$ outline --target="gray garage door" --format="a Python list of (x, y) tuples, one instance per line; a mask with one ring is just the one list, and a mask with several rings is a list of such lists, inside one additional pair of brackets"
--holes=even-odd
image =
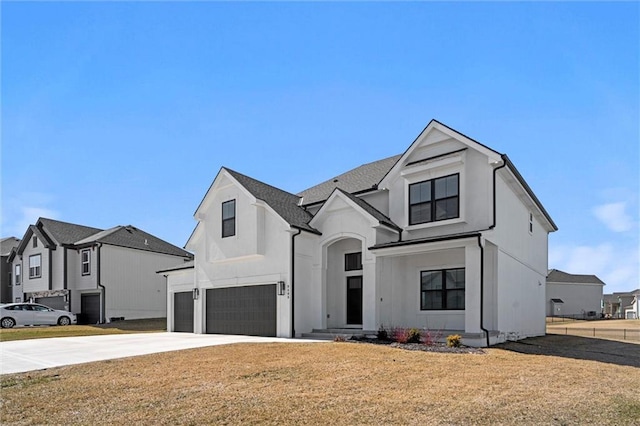
[(55, 309), (61, 310), (65, 310), (65, 304), (63, 296), (57, 296), (53, 297), (47, 297), (35, 298), (35, 302), (49, 307)]
[(173, 331), (178, 332), (188, 332), (192, 333), (194, 328), (194, 324), (193, 320), (194, 316), (194, 304), (192, 292), (178, 292), (174, 294), (174, 327)]
[(206, 332), (213, 334), (226, 334), (268, 336), (276, 336), (276, 284), (270, 285), (251, 286), (216, 289), (208, 289), (206, 295)]
[(81, 297), (81, 309), (80, 322), (87, 324), (95, 324), (100, 322), (100, 294), (82, 294)]

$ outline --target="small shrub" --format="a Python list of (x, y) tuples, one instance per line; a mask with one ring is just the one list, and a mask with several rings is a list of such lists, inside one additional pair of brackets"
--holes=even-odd
[(347, 340), (345, 335), (336, 335), (334, 338), (334, 342), (346, 342), (346, 340)]
[(420, 343), (421, 341), (421, 334), (420, 330), (415, 328), (411, 328), (411, 329), (407, 331), (407, 337), (406, 342), (409, 343)]
[(451, 335), (447, 336), (447, 346), (450, 347), (456, 347), (456, 348), (461, 346), (461, 339), (462, 339), (460, 335), (456, 334), (457, 335)]
[(384, 325), (381, 325), (377, 332), (377, 339), (383, 341), (388, 341), (389, 339), (389, 334)]
[(426, 330), (425, 330), (422, 336), (422, 343), (427, 346), (432, 346), (436, 344), (442, 336), (442, 332), (439, 330), (434, 332), (434, 331), (428, 329)]
[(396, 342), (399, 343), (407, 343), (408, 335), (408, 333), (406, 329), (398, 327), (392, 329), (392, 335), (391, 339)]

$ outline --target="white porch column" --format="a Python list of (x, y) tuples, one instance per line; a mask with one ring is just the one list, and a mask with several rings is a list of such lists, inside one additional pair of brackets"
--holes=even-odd
[(366, 260), (363, 258), (363, 302), (363, 330), (377, 330), (376, 321), (376, 265), (375, 258), (369, 254)]
[(482, 332), (480, 325), (480, 263), (481, 251), (477, 244), (477, 240), (473, 240), (473, 242), (465, 246), (465, 332), (470, 333), (478, 333)]

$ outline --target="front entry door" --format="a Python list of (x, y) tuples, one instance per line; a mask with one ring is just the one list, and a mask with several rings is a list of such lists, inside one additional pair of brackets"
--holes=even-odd
[(351, 277), (347, 277), (347, 309), (346, 316), (348, 325), (362, 325), (362, 276), (353, 276)]

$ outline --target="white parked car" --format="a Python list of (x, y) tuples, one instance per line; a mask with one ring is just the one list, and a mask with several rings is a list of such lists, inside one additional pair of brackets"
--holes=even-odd
[(56, 310), (43, 305), (31, 303), (12, 303), (0, 305), (0, 324), (2, 328), (11, 328), (17, 325), (64, 325), (77, 324), (77, 319), (76, 315), (70, 312), (62, 310)]

